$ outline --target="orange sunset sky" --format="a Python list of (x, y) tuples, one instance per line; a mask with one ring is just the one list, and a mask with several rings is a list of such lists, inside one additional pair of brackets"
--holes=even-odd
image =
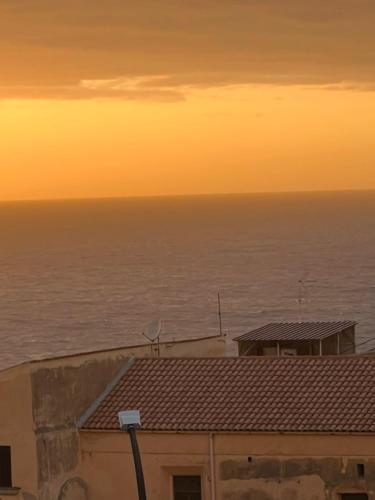
[(86, 0), (3, 0), (0, 4), (0, 200), (274, 191), (360, 189), (375, 188), (375, 2), (371, 0), (157, 0)]

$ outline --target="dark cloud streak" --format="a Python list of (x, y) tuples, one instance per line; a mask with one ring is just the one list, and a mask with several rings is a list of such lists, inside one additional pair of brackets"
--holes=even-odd
[[(13, 97), (21, 95), (33, 97), (46, 95), (50, 98), (84, 99), (93, 97), (138, 98), (162, 97), (160, 91), (175, 99), (183, 97), (182, 85), (202, 87), (251, 83), (340, 85), (342, 81), (359, 82), (358, 88), (372, 88), (375, 81), (375, 2), (370, 0), (199, 0), (171, 1), (121, 0), (65, 0), (59, 3), (48, 0), (4, 0), (0, 6), (0, 60), (2, 66), (0, 76), (0, 97)], [(137, 89), (124, 91), (83, 89), (80, 82), (84, 80), (101, 80), (160, 74), (171, 75), (169, 79), (144, 94)], [(166, 86), (175, 85), (175, 89), (162, 90)]]

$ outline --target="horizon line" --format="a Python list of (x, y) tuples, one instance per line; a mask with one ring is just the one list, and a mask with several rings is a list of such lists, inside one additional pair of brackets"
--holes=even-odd
[(174, 198), (188, 198), (211, 197), (220, 197), (264, 195), (313, 194), (333, 194), (346, 193), (375, 192), (375, 188), (349, 188), (347, 189), (318, 189), (267, 191), (254, 191), (232, 192), (213, 192), (174, 194), (134, 195), (97, 196), (77, 197), (79, 196), (48, 198), (20, 198), (0, 199), (0, 204), (13, 203), (31, 203), (54, 202), (92, 201), (126, 200), (145, 199)]

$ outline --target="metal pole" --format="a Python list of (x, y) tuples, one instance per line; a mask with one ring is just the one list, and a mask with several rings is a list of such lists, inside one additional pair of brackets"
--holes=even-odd
[(219, 324), (219, 328), (220, 336), (224, 335), (223, 334), (222, 329), (222, 322), (221, 305), (221, 301), (220, 292), (218, 292), (218, 308)]
[(136, 426), (130, 424), (127, 428), (130, 437), (133, 455), (135, 469), (138, 489), (139, 500), (146, 500), (146, 492), (140, 453), (137, 441), (136, 432)]
[(298, 320), (300, 324), (302, 321), (302, 311), (303, 293), (303, 281), (301, 278), (298, 282), (299, 285), (298, 290)]

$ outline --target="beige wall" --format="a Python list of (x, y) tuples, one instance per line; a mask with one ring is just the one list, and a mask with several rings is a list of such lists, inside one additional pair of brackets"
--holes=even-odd
[[(287, 435), (215, 434), (214, 439), (214, 481), (217, 500), (338, 500), (340, 492), (353, 492), (368, 491), (370, 500), (375, 500), (375, 436), (361, 436)], [(176, 474), (202, 474), (204, 500), (211, 499), (211, 479), (209, 434), (194, 434), (146, 433), (138, 432), (149, 500), (171, 500), (171, 475)], [(137, 500), (136, 484), (129, 439), (126, 433), (81, 431), (80, 436), (82, 456), (82, 476), (89, 485), (88, 498), (92, 500)], [(358, 478), (357, 463), (365, 464), (365, 479)]]
[(0, 373), (0, 445), (11, 446), (12, 472), (13, 486), (22, 487), (24, 492), (28, 494), (28, 500), (32, 500), (37, 493), (38, 486), (37, 483), (36, 448), (32, 415), (32, 400), (30, 379), (28, 371), (25, 367), (20, 367)]

